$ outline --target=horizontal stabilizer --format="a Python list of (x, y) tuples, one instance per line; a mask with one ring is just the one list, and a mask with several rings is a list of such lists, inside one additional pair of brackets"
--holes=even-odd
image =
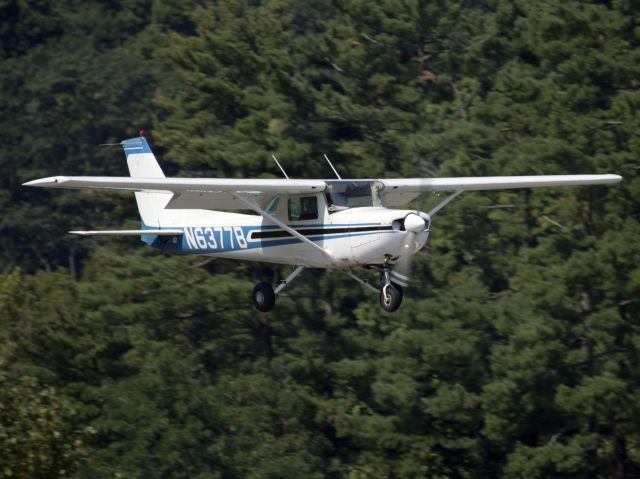
[(145, 230), (101, 230), (79, 231), (69, 231), (69, 233), (74, 234), (90, 236), (93, 235), (181, 235), (185, 232), (181, 229), (147, 229)]

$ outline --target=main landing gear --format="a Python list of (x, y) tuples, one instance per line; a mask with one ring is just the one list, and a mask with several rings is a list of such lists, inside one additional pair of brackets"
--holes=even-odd
[(297, 266), (293, 272), (275, 288), (275, 291), (270, 284), (263, 282), (259, 283), (254, 287), (252, 295), (254, 305), (257, 310), (261, 312), (267, 312), (272, 310), (275, 305), (276, 295), (282, 291), (304, 268), (303, 266)]

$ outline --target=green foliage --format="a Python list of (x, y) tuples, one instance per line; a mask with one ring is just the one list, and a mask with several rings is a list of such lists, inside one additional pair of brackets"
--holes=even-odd
[(5, 478), (56, 478), (71, 477), (80, 463), (85, 458), (86, 448), (82, 439), (91, 433), (91, 428), (87, 427), (81, 432), (76, 417), (77, 413), (76, 406), (64, 395), (52, 387), (43, 387), (34, 377), (24, 376), (17, 378), (12, 378), (3, 373), (6, 365), (0, 364), (2, 368), (0, 372), (0, 461), (1, 465), (0, 474)]
[[(639, 473), (640, 287), (638, 140), (639, 16), (634, 2), (560, 2), (324, 1), (122, 2), (5, 2), (0, 7), (2, 141), (0, 187), (0, 469), (6, 477), (135, 477), (236, 478), (327, 477), (338, 478), (633, 477)], [(94, 148), (99, 143), (118, 141), (149, 125), (160, 156), (178, 164), (181, 174), (238, 177), (279, 175), (269, 156), (274, 153), (293, 177), (328, 177), (322, 154), (328, 154), (344, 177), (500, 175), (612, 172), (624, 175), (623, 183), (613, 186), (463, 195), (435, 217), (429, 246), (415, 258), (414, 282), (397, 314), (383, 314), (372, 297), (342, 273), (307, 272), (284, 292), (272, 314), (257, 314), (248, 306), (253, 280), (281, 278), (286, 270), (183, 256), (163, 256), (130, 240), (69, 239), (64, 233), (73, 227), (120, 225), (137, 217), (131, 198), (74, 192), (37, 192), (19, 187), (22, 181), (57, 174), (127, 174), (120, 151)], [(425, 198), (424, 210), (440, 199)]]

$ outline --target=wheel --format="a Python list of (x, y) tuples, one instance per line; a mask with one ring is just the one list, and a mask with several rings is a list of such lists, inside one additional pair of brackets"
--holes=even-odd
[(254, 305), (257, 310), (263, 312), (267, 312), (273, 309), (275, 302), (276, 297), (273, 289), (271, 285), (265, 282), (261, 282), (256, 285), (253, 290), (252, 296)]
[(384, 285), (381, 289), (380, 294), (380, 303), (383, 309), (389, 312), (393, 312), (397, 310), (402, 302), (403, 296), (403, 292), (401, 287), (393, 283), (389, 283)]

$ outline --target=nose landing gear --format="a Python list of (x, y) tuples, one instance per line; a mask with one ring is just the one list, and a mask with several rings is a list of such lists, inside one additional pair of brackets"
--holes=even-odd
[(388, 312), (394, 312), (400, 307), (403, 297), (403, 288), (398, 284), (391, 281), (391, 274), (392, 270), (388, 260), (381, 266), (372, 266), (380, 269), (381, 275), (381, 285), (379, 289), (368, 283), (370, 282), (361, 279), (353, 274), (350, 270), (346, 270), (346, 273), (355, 280), (372, 291), (379, 294), (380, 304), (382, 308)]
[(403, 291), (401, 286), (391, 281), (391, 268), (384, 264), (382, 271), (383, 284), (380, 290), (380, 303), (383, 309), (389, 312), (394, 312), (400, 307), (403, 297)]
[(380, 291), (380, 303), (383, 309), (384, 309), (388, 312), (393, 312), (397, 310), (400, 306), (403, 298), (403, 292), (401, 287), (393, 283), (388, 283), (383, 285)]

